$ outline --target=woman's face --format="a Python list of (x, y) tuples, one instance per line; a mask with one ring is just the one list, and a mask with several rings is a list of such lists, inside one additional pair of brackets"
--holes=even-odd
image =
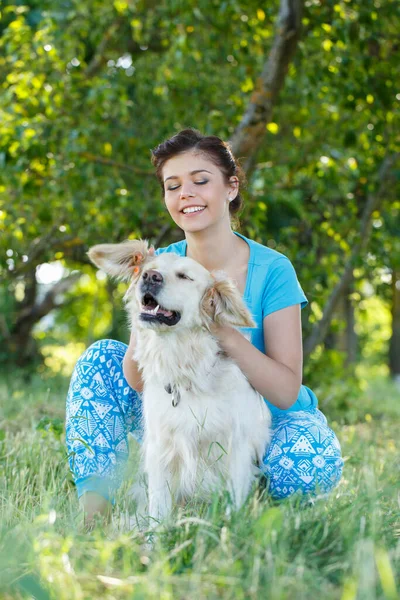
[(235, 198), (238, 192), (238, 178), (233, 176), (228, 184), (221, 170), (203, 154), (195, 151), (188, 151), (169, 159), (165, 164), (162, 171), (166, 206), (172, 218), (178, 226), (185, 231), (192, 232), (199, 231), (226, 219), (229, 221), (229, 200)]

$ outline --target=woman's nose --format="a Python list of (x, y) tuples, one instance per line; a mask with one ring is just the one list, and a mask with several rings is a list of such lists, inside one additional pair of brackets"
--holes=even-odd
[(195, 194), (191, 183), (182, 183), (181, 190), (181, 198), (193, 197)]

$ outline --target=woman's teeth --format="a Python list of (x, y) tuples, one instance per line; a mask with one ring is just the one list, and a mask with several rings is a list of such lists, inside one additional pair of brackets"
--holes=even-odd
[(184, 208), (182, 212), (185, 214), (197, 212), (204, 210), (205, 207), (204, 206), (200, 206), (196, 207)]

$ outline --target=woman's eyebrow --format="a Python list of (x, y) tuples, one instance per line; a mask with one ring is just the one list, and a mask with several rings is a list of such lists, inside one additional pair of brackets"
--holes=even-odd
[[(198, 169), (200, 170), (195, 170), (190, 172), (190, 175), (193, 175), (202, 172), (206, 172), (212, 174), (211, 172), (204, 169)], [(168, 180), (178, 178), (178, 176), (168, 176), (164, 181), (164, 183)]]

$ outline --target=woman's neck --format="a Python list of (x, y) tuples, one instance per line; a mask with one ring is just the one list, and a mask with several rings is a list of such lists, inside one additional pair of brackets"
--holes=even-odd
[(224, 270), (234, 263), (240, 251), (240, 247), (243, 241), (240, 237), (236, 236), (230, 227), (216, 232), (209, 229), (197, 232), (190, 232), (186, 233), (187, 247), (187, 256), (195, 260), (201, 264), (209, 271), (216, 270)]

